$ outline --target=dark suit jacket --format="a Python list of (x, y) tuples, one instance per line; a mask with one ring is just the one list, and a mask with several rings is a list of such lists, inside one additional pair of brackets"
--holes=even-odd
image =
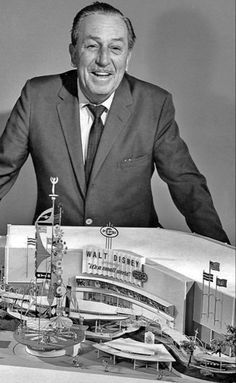
[(171, 96), (168, 92), (156, 86), (139, 80), (126, 74), (116, 92), (106, 122), (90, 179), (90, 184), (86, 187), (81, 143), (77, 89), (76, 71), (70, 71), (62, 74), (35, 78), (27, 82), (13, 110), (0, 143), (0, 199), (4, 196), (13, 184), (21, 167), (30, 152), (35, 167), (38, 189), (36, 216), (50, 205), (50, 176), (59, 177), (57, 188), (64, 210), (62, 225), (85, 225), (87, 217), (92, 219), (92, 225), (98, 226), (105, 225), (109, 222), (116, 226), (154, 227), (159, 225), (157, 214), (154, 208), (151, 187), (151, 179), (155, 165), (160, 176), (168, 185), (172, 197), (177, 207), (185, 217), (189, 227), (194, 232), (226, 242), (228, 240), (222, 228), (204, 178), (198, 171), (189, 154), (187, 147), (180, 137), (174, 117), (174, 109)]

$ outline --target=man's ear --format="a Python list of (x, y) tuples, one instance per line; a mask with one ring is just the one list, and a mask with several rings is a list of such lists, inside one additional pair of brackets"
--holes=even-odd
[(131, 57), (132, 53), (131, 50), (130, 50), (127, 57), (126, 62), (126, 69), (125, 67), (126, 73), (128, 71), (128, 67)]
[(69, 46), (69, 51), (71, 59), (71, 65), (74, 67), (78, 66), (76, 64), (76, 50), (73, 44), (71, 43)]

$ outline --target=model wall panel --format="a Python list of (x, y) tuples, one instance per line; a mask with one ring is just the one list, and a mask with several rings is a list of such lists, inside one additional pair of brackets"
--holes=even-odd
[[(210, 328), (218, 333), (225, 333), (227, 325), (236, 325), (235, 318), (235, 298), (231, 296), (224, 294), (224, 288), (218, 288), (217, 291), (211, 287), (209, 293), (210, 295), (208, 300), (208, 286), (205, 285), (204, 290), (204, 296), (203, 293), (203, 285), (196, 282), (194, 297), (194, 307), (193, 320), (198, 323), (205, 327)], [(218, 300), (215, 303), (215, 298)]]
[(179, 331), (183, 332), (185, 325), (184, 321), (185, 311), (186, 288), (186, 284), (185, 280), (178, 279), (178, 278), (165, 272), (161, 269), (160, 271), (157, 266), (153, 267), (149, 265), (145, 265), (145, 269), (148, 276), (148, 281), (143, 285), (146, 291), (166, 300), (174, 305), (175, 305), (175, 326)]

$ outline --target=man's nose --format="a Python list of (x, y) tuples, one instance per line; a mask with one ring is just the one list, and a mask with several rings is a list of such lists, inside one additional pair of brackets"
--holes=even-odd
[(109, 64), (110, 60), (109, 50), (106, 48), (105, 47), (101, 47), (98, 54), (97, 59), (98, 60), (96, 60), (99, 65), (103, 66), (107, 66)]

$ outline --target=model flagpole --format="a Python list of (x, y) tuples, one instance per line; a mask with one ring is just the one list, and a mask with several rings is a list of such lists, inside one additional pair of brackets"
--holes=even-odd
[(221, 319), (217, 319), (216, 318), (216, 311), (217, 301), (221, 301), (221, 307), (223, 304), (223, 300), (221, 296), (221, 299), (219, 298), (217, 298), (217, 286), (220, 287), (225, 287), (226, 289), (227, 285), (227, 281), (226, 279), (222, 279), (217, 277), (216, 279), (216, 283), (215, 300), (215, 309), (214, 322), (214, 326), (216, 321), (220, 321), (221, 320), (222, 323), (222, 308), (221, 311)]

